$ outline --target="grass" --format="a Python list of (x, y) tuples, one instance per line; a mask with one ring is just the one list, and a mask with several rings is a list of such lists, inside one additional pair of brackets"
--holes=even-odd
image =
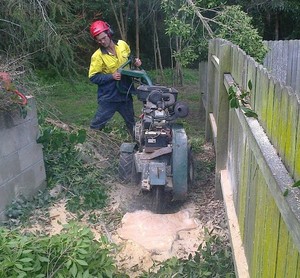
[[(97, 109), (97, 85), (91, 83), (86, 76), (79, 76), (72, 80), (66, 79), (56, 76), (50, 76), (45, 72), (38, 72), (39, 83), (44, 87), (46, 92), (41, 92), (35, 96), (39, 102), (43, 106), (62, 121), (68, 124), (80, 126), (87, 128)], [(200, 99), (198, 85), (197, 70), (190, 69), (186, 69), (184, 73), (186, 86), (175, 88), (179, 91), (178, 100), (183, 101), (188, 103), (190, 110), (190, 115), (185, 119), (181, 120), (190, 135), (200, 135), (201, 131), (203, 127), (199, 126), (199, 115), (195, 112), (199, 110)], [(110, 132), (115, 128), (120, 129), (126, 128), (122, 118), (117, 112), (107, 126), (106, 130)], [(134, 95), (134, 101), (135, 117), (139, 116), (142, 108), (142, 104)], [(167, 83), (162, 85), (170, 86), (172, 78), (171, 70), (166, 70), (165, 79)], [(148, 74), (155, 84), (155, 73), (151, 70)], [(187, 126), (193, 126), (190, 128)], [(192, 125), (189, 124), (190, 121)]]
[(96, 85), (92, 84), (88, 79), (83, 76), (78, 77), (74, 80), (63, 79), (62, 77), (54, 77), (44, 78), (41, 74), (39, 77), (39, 81), (47, 92), (38, 94), (35, 96), (41, 104), (57, 116), (62, 121), (71, 124), (82, 126), (89, 126), (89, 123), (93, 116), (97, 108), (97, 100)]

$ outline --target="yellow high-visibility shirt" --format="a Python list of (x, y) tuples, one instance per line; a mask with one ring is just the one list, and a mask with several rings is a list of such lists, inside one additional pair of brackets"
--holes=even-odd
[(111, 54), (104, 50), (99, 49), (95, 51), (91, 58), (91, 62), (88, 75), (89, 77), (90, 78), (96, 74), (98, 73), (107, 74), (111, 74), (115, 72), (119, 67), (127, 61), (130, 55), (130, 49), (128, 45), (125, 41), (121, 40), (117, 40), (119, 41), (115, 44), (116, 56)]

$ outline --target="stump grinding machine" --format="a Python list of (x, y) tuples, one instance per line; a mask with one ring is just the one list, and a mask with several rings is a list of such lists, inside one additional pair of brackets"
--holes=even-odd
[(123, 143), (120, 148), (119, 169), (119, 177), (122, 182), (135, 184), (140, 186), (142, 191), (150, 192), (152, 201), (151, 210), (156, 213), (163, 213), (165, 205), (165, 193), (168, 192), (172, 195), (172, 200), (185, 200), (187, 196), (188, 190), (193, 182), (194, 174), (192, 152), (185, 130), (181, 124), (176, 123), (176, 119), (186, 117), (189, 112), (188, 106), (184, 102), (177, 101), (178, 91), (171, 87), (153, 85), (151, 80), (144, 70), (125, 69), (128, 62), (119, 69), (122, 75), (129, 76), (139, 83), (134, 93), (142, 103), (142, 113), (135, 125), (134, 130), (134, 142), (127, 143)]

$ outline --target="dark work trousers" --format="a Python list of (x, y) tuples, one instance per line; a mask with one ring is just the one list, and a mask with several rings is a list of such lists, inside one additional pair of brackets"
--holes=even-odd
[(133, 130), (135, 123), (134, 114), (133, 103), (132, 99), (128, 99), (127, 101), (115, 102), (107, 102), (103, 101), (98, 104), (98, 108), (96, 113), (92, 121), (91, 120), (90, 128), (95, 129), (103, 129), (106, 124), (113, 116), (115, 112), (119, 112), (125, 121), (128, 130), (131, 135), (133, 135)]

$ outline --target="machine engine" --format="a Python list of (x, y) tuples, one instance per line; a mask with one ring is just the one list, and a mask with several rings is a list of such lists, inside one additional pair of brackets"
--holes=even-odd
[(143, 102), (142, 115), (141, 113), (140, 119), (135, 126), (135, 139), (139, 144), (139, 145), (144, 147), (144, 151), (148, 153), (167, 146), (171, 143), (172, 139), (171, 128), (171, 124), (178, 118), (183, 118), (187, 116), (189, 112), (188, 106), (185, 103), (177, 101), (177, 97), (178, 91), (173, 88), (170, 88), (163, 86), (142, 85), (137, 88), (137, 98)]

